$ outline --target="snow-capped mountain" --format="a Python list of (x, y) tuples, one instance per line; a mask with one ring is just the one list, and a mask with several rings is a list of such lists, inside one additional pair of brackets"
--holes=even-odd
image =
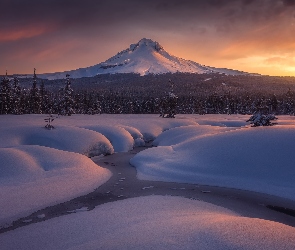
[(223, 73), (233, 75), (247, 74), (247, 73), (240, 71), (223, 68), (216, 68), (202, 65), (192, 61), (179, 58), (170, 54), (157, 42), (150, 39), (143, 38), (137, 44), (131, 44), (129, 48), (118, 53), (118, 54), (99, 64), (92, 66), (64, 72), (52, 73), (38, 75), (42, 78), (53, 79), (60, 79), (65, 78), (66, 74), (70, 74), (71, 78), (91, 77), (99, 74), (130, 73), (137, 73), (141, 75), (152, 74), (174, 73), (179, 72), (185, 72), (201, 74), (204, 73)]

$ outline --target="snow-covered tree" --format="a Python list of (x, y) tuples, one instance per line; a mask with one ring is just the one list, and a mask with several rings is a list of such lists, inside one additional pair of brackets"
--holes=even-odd
[(37, 114), (41, 113), (41, 99), (38, 87), (37, 86), (37, 82), (36, 69), (34, 68), (33, 82), (32, 86), (30, 90), (29, 97), (29, 113)]
[(263, 126), (272, 126), (278, 123), (271, 122), (278, 119), (274, 114), (270, 114), (269, 111), (269, 107), (263, 103), (262, 104), (261, 102), (259, 107), (256, 107), (256, 111), (247, 121), (248, 123), (249, 121), (251, 125), (252, 123), (252, 127)]
[(162, 99), (161, 108), (161, 112), (160, 117), (167, 118), (175, 118), (176, 112), (177, 100), (178, 98), (176, 94), (174, 94), (174, 85), (172, 81), (170, 80), (169, 79), (170, 85), (170, 91), (169, 91), (167, 96)]
[(14, 80), (11, 93), (12, 93), (12, 106), (11, 108), (12, 114), (21, 114), (23, 113), (22, 108), (22, 91), (19, 85), (19, 79), (16, 77), (14, 77)]
[(278, 124), (271, 121), (279, 119), (272, 114), (263, 115), (265, 114), (258, 113), (253, 115), (247, 120), (248, 123), (249, 121), (251, 125), (252, 123), (252, 127), (263, 126), (272, 126), (276, 124)]
[(5, 77), (3, 77), (1, 81), (0, 92), (0, 102), (1, 114), (6, 114), (10, 113), (11, 109), (12, 99), (11, 92), (10, 81), (7, 75), (7, 70), (6, 73)]
[(51, 114), (54, 112), (53, 109), (54, 97), (53, 93), (50, 93), (50, 92), (46, 90), (43, 79), (41, 82), (40, 89), (40, 93), (41, 107), (42, 113)]
[(85, 114), (93, 115), (96, 114), (100, 114), (101, 110), (100, 108), (100, 104), (98, 98), (98, 96), (93, 94), (94, 93), (89, 93), (88, 96), (88, 98), (86, 98), (85, 107)]
[(65, 87), (60, 90), (61, 96), (61, 98), (59, 108), (59, 114), (63, 115), (72, 116), (70, 115), (74, 114), (74, 105), (73, 90), (71, 87), (70, 75), (68, 73), (66, 76), (66, 83)]

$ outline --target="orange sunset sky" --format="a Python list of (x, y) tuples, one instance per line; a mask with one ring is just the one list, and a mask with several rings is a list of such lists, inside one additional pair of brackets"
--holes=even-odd
[(91, 0), (1, 0), (0, 5), (1, 12), (0, 19), (0, 74), (4, 74), (7, 68), (9, 74), (19, 74), (32, 73), (34, 66), (38, 73), (44, 73), (62, 71), (95, 65), (109, 58), (144, 37), (157, 41), (171, 54), (186, 59), (210, 66), (230, 68), (260, 74), (287, 76), (295, 76), (295, 0), (197, 0), (193, 1), (183, 0), (125, 0), (111, 0), (105, 1)]

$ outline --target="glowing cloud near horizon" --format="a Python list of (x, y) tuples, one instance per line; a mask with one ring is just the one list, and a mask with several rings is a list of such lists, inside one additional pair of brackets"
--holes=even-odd
[(0, 52), (1, 56), (0, 73), (7, 68), (12, 73), (28, 73), (35, 67), (39, 69), (40, 73), (70, 70), (93, 65), (100, 63), (144, 37), (150, 38), (159, 42), (170, 53), (176, 56), (210, 66), (230, 68), (245, 71), (273, 75), (295, 75), (294, 68), (295, 45), (294, 41), (295, 27), (295, 0), (222, 0), (218, 1), (202, 0), (197, 1), (163, 0), (151, 0), (147, 2), (128, 0), (123, 3), (118, 0), (112, 0), (105, 2), (98, 2), (94, 0), (76, 1), (59, 1), (29, 0), (25, 2), (11, 0), (0, 3), (0, 8), (5, 10), (0, 17)]

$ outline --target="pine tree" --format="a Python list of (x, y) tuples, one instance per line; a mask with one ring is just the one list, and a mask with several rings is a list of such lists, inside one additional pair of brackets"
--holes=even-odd
[(174, 94), (174, 85), (172, 81), (170, 80), (169, 79), (170, 85), (170, 91), (169, 91), (167, 96), (163, 98), (161, 105), (161, 112), (160, 117), (167, 118), (175, 118), (176, 112), (177, 101), (178, 97)]
[(71, 87), (70, 75), (68, 73), (66, 76), (66, 86), (60, 91), (61, 93), (61, 98), (59, 108), (59, 114), (63, 115), (72, 116), (70, 115), (74, 114), (74, 105), (73, 90)]
[(11, 107), (12, 101), (11, 92), (10, 81), (7, 75), (7, 71), (6, 70), (6, 74), (1, 81), (0, 92), (0, 102), (1, 114), (7, 114), (11, 112)]
[(21, 114), (23, 113), (21, 105), (22, 103), (22, 91), (19, 85), (19, 79), (16, 77), (14, 77), (14, 81), (12, 89), (12, 113), (15, 114)]
[(43, 79), (41, 82), (40, 89), (39, 94), (40, 92), (41, 109), (42, 113), (48, 114), (52, 114), (53, 112), (53, 108), (52, 110), (53, 104), (53, 94), (47, 91), (44, 84), (44, 83)]
[(293, 115), (294, 113), (294, 95), (295, 95), (293, 91), (292, 92), (290, 88), (289, 89), (285, 95), (284, 100), (284, 114), (288, 114)]
[(33, 82), (32, 86), (30, 90), (29, 99), (29, 113), (37, 114), (41, 113), (41, 100), (39, 90), (37, 86), (37, 81), (36, 70), (34, 67), (34, 71)]
[(252, 124), (252, 127), (263, 126), (272, 126), (278, 124), (274, 122), (271, 122), (278, 119), (275, 115), (269, 113), (269, 107), (265, 105), (262, 103), (258, 108), (257, 106), (257, 111), (246, 121), (251, 123), (249, 124)]

